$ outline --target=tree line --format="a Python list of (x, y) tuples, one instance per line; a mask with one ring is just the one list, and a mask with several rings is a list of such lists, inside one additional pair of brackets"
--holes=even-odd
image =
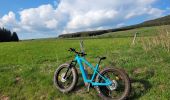
[(145, 27), (157, 26), (164, 25), (170, 25), (170, 15), (163, 17), (152, 20), (146, 21), (142, 23), (134, 25), (124, 27), (113, 29), (102, 30), (90, 31), (80, 32), (65, 34), (59, 35), (60, 38), (67, 38), (82, 37), (86, 37), (99, 35), (112, 32), (124, 31), (138, 28)]
[(17, 33), (15, 32), (12, 33), (10, 30), (4, 28), (0, 28), (0, 42), (6, 42), (15, 41), (19, 41), (19, 39)]

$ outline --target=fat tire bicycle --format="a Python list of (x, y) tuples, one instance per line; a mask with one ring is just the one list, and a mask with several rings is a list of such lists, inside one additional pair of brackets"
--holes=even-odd
[[(101, 61), (107, 58), (105, 57), (99, 57), (99, 61), (94, 68), (93, 64), (92, 66), (84, 57), (88, 54), (86, 54), (82, 52), (77, 52), (74, 48), (70, 48), (69, 51), (75, 53), (75, 58), (70, 63), (66, 63), (59, 66), (56, 70), (54, 74), (54, 83), (57, 88), (60, 91), (64, 93), (66, 93), (70, 92), (75, 88), (77, 83), (78, 83), (78, 73), (76, 67), (75, 67), (77, 63), (78, 63), (81, 74), (84, 82), (89, 84), (89, 86), (94, 86), (99, 94), (100, 97), (105, 100), (122, 100), (127, 99), (128, 96), (130, 92), (131, 86), (129, 78), (125, 71), (122, 70), (122, 69), (111, 67), (106, 68), (99, 72), (99, 66)], [(83, 64), (85, 64), (93, 70), (93, 73), (90, 79), (89, 79)]]

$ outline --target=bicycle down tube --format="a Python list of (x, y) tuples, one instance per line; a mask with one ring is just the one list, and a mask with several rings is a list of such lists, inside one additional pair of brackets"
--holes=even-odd
[[(82, 57), (81, 57), (77, 55), (76, 55), (75, 59), (78, 63), (80, 68), (80, 72), (81, 71), (84, 82), (92, 83), (92, 86), (107, 86), (112, 84), (112, 82), (107, 78), (103, 76), (98, 72), (99, 64), (96, 64), (95, 68), (93, 65), (92, 65)], [(84, 63), (93, 70), (93, 74), (91, 78), (92, 79), (88, 79), (84, 69), (84, 67), (82, 63)], [(97, 74), (100, 74), (98, 75), (106, 81), (104, 83), (94, 82), (94, 79)]]

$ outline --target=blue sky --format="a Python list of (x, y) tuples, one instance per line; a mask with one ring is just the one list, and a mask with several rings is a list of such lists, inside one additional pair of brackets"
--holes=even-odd
[(11, 0), (13, 1), (9, 0), (0, 0), (0, 15), (2, 16), (6, 14), (10, 11), (18, 12), (19, 11), (23, 9), (30, 8), (35, 8), (43, 4), (50, 4), (48, 3), (53, 4), (54, 4), (54, 0)]
[(18, 33), (20, 39), (46, 38), (49, 37), (57, 37), (58, 35), (68, 33), (80, 31), (96, 30), (103, 29), (120, 27), (128, 25), (136, 24), (142, 22), (146, 20), (157, 18), (163, 16), (170, 15), (170, 0), (113, 0), (61, 0), (60, 2), (57, 0), (0, 0), (0, 27), (4, 27), (9, 29)]

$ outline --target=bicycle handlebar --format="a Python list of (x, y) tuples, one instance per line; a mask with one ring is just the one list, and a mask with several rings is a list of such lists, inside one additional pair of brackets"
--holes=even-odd
[(88, 55), (82, 52), (78, 52), (73, 48), (71, 48), (67, 51), (73, 52), (81, 56), (83, 56)]

